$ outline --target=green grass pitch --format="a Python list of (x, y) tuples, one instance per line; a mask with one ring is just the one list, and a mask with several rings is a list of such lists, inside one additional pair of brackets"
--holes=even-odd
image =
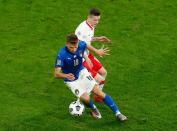
[[(147, 131), (158, 130), (177, 130), (177, 16), (177, 0), (79, 0), (0, 0), (0, 130), (5, 131), (41, 131), (46, 130), (50, 131), (65, 130), (103, 130), (107, 131), (130, 130), (143, 130)], [(103, 117), (101, 120), (95, 120), (89, 114), (88, 108), (81, 117), (72, 117), (68, 112), (68, 107), (75, 97), (67, 88), (64, 84), (62, 80), (56, 80), (53, 76), (55, 58), (58, 50), (64, 45), (65, 39), (65, 35), (70, 32), (73, 32), (79, 23), (86, 19), (87, 13), (90, 7), (96, 7), (100, 9), (102, 13), (101, 20), (95, 31), (95, 36), (104, 35), (109, 37), (113, 42), (105, 46), (110, 47), (110, 55), (103, 58), (99, 58), (108, 72), (107, 82), (103, 90), (111, 95), (118, 104), (121, 111), (129, 117), (129, 121), (122, 123), (116, 121), (114, 116), (110, 110), (105, 105), (97, 104)], [(96, 47), (100, 47), (101, 43), (94, 43)]]

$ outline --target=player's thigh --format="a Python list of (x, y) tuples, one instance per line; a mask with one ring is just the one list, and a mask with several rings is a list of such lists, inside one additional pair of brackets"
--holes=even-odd
[(71, 87), (71, 91), (78, 97), (80, 98), (81, 95), (85, 93), (90, 94), (90, 93), (95, 85), (96, 85), (96, 82), (89, 72), (88, 73), (87, 69), (84, 68), (81, 72), (80, 71), (79, 77), (76, 81), (72, 82), (68, 82), (70, 87)]
[(101, 63), (95, 56), (94, 59), (91, 60), (93, 64), (93, 68), (92, 69), (98, 73), (103, 77), (105, 78), (107, 74), (107, 71), (106, 70)]
[(87, 91), (85, 89), (80, 86), (82, 86), (78, 80), (71, 82), (67, 82), (65, 83), (69, 88), (74, 95), (79, 98), (81, 98), (79, 97)]
[(89, 103), (90, 99), (90, 98), (89, 94), (85, 93), (84, 93), (80, 96), (80, 100), (86, 103)]
[(95, 70), (94, 71), (92, 67), (91, 69), (85, 60), (83, 63), (83, 65), (91, 74), (94, 79), (97, 74), (97, 72)]
[(89, 94), (97, 83), (96, 82), (94, 78), (92, 76), (88, 71), (87, 69), (83, 69), (83, 72), (81, 73), (82, 77), (82, 82), (81, 80), (82, 89), (83, 87), (88, 94)]
[(98, 84), (99, 83), (100, 83), (105, 80), (98, 72), (94, 78)]
[(91, 61), (93, 65), (92, 69), (97, 72), (103, 67), (100, 61), (95, 57), (91, 59)]
[(98, 71), (98, 72), (101, 76), (106, 77), (107, 73), (106, 69), (102, 66)]
[(92, 91), (94, 94), (102, 98), (106, 97), (105, 96), (105, 93), (101, 90), (100, 89), (98, 85), (95, 85)]

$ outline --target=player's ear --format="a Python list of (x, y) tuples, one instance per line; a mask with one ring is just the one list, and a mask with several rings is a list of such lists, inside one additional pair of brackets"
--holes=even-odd
[(90, 19), (92, 17), (89, 15), (88, 14), (87, 19)]

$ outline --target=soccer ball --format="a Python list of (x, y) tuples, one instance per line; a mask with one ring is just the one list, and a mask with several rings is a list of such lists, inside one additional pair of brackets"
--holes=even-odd
[(84, 105), (78, 101), (76, 101), (72, 102), (69, 106), (69, 111), (71, 115), (77, 116), (81, 116), (83, 114), (84, 110)]

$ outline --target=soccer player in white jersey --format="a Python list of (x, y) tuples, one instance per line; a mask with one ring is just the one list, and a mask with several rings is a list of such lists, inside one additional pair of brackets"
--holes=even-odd
[[(110, 42), (110, 41), (107, 37), (103, 36), (98, 37), (94, 37), (94, 30), (96, 26), (99, 22), (100, 18), (100, 11), (98, 9), (92, 8), (91, 10), (90, 8), (89, 14), (87, 18), (88, 19), (84, 21), (76, 28), (75, 33), (77, 36), (79, 40), (86, 42), (87, 45), (89, 45), (93, 42), (97, 42), (95, 41), (102, 42)], [(98, 59), (94, 56), (87, 50), (86, 52), (88, 56), (88, 57), (91, 61), (93, 66), (91, 68), (86, 62), (86, 61), (83, 62), (83, 66), (87, 68), (87, 69), (92, 75), (92, 76), (97, 82), (100, 86), (101, 90), (103, 88), (105, 81), (105, 80), (107, 73), (106, 69), (104, 68)], [(102, 99), (95, 95), (94, 97), (94, 101), (97, 102), (102, 102)]]

